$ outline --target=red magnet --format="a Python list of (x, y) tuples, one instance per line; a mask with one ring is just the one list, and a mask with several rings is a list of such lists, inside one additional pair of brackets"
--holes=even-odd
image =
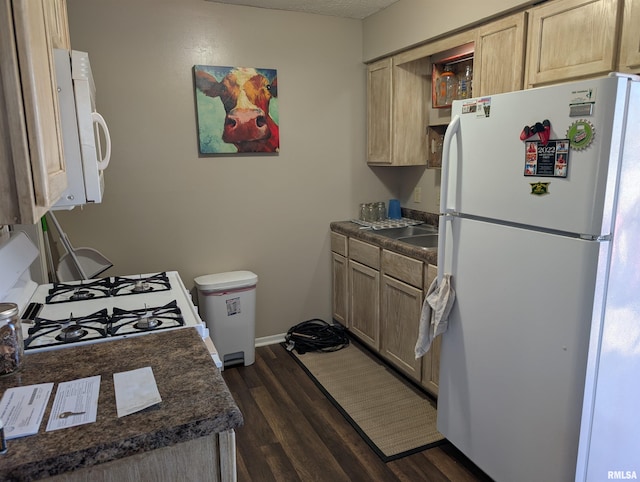
[[(548, 120), (544, 120), (541, 125), (541, 129), (537, 129), (537, 132), (541, 141), (542, 141), (543, 146), (546, 146), (550, 138), (550, 121)], [(537, 122), (536, 127), (538, 127), (539, 123), (538, 124)]]
[(545, 119), (545, 120), (541, 122), (537, 122), (533, 125), (524, 127), (520, 134), (520, 140), (524, 141), (528, 139), (537, 134), (543, 145), (546, 146), (550, 138), (550, 121)]

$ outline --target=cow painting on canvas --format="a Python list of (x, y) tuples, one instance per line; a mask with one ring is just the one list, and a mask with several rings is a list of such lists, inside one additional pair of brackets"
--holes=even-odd
[(210, 66), (196, 65), (194, 69), (194, 76), (198, 122), (199, 149), (202, 154), (259, 152), (264, 153), (274, 153), (279, 151), (279, 136), (277, 92), (277, 71), (273, 69)]

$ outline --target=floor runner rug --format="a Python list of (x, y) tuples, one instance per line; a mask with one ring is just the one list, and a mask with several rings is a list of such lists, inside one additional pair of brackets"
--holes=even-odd
[(310, 352), (300, 355), (294, 351), (290, 352), (294, 358), (377, 454), (386, 462), (416, 453), (444, 442), (444, 437), (436, 429), (436, 410), (434, 402), (404, 381), (390, 369), (367, 353), (356, 344), (352, 343), (345, 348), (334, 352)]

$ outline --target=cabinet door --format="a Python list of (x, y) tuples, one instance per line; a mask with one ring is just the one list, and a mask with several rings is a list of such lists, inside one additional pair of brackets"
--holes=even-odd
[[(422, 385), (433, 395), (437, 397), (438, 393), (440, 360), (441, 342), (441, 334), (434, 339), (428, 352), (422, 357)], [(428, 265), (425, 271), (425, 294), (437, 274), (437, 267), (434, 265)]]
[(387, 58), (374, 63), (368, 66), (367, 88), (367, 135), (367, 159), (368, 163), (385, 164), (390, 164), (392, 155), (391, 151), (392, 123), (392, 58)]
[(382, 308), (381, 312), (382, 334), (382, 354), (405, 373), (420, 382), (421, 378), (422, 360), (415, 360), (415, 346), (418, 336), (419, 323), (422, 305), (422, 290), (385, 275), (382, 278)]
[(362, 340), (376, 350), (379, 350), (380, 278), (379, 271), (349, 260), (349, 272), (348, 276), (349, 294), (349, 316), (350, 330)]
[(483, 96), (519, 90), (523, 89), (526, 28), (526, 13), (522, 12), (482, 26), (478, 28), (474, 56), (474, 79), (472, 93), (474, 97)]
[[(0, 206), (0, 221), (8, 224), (37, 222), (50, 206), (57, 201), (67, 185), (60, 128), (58, 100), (52, 49), (46, 26), (43, 0), (14, 0), (11, 4), (5, 3), (0, 14), (0, 22), (3, 33), (0, 54), (2, 62), (2, 84), (5, 106), (8, 112), (8, 129), (2, 133), (5, 145), (10, 146), (11, 158), (3, 160), (3, 164), (10, 164), (12, 191), (11, 207)], [(6, 35), (8, 30), (13, 31), (13, 35)]]
[(46, 21), (48, 29), (48, 35), (51, 40), (51, 44), (52, 48), (68, 50), (71, 49), (68, 24), (66, 0), (46, 0), (44, 3)]
[(527, 85), (531, 87), (579, 78), (602, 75), (616, 69), (616, 45), (618, 33), (617, 19), (621, 0), (566, 0), (545, 3), (532, 9), (530, 13), (528, 30), (529, 42), (527, 57)]
[(393, 86), (393, 95), (392, 108), (393, 112), (392, 125), (393, 132), (391, 136), (392, 144), (392, 166), (427, 165), (427, 127), (428, 123), (427, 104), (430, 97), (428, 78), (430, 64), (428, 59), (419, 59), (414, 61), (396, 64), (394, 59), (392, 80)]
[(340, 323), (345, 327), (349, 327), (347, 312), (348, 280), (348, 265), (345, 257), (333, 252), (332, 255), (332, 316), (334, 320)]
[(49, 206), (56, 202), (67, 186), (63, 152), (57, 89), (52, 48), (47, 33), (44, 11), (43, 1), (23, 0), (14, 2), (15, 10), (15, 25), (26, 118), (36, 202), (40, 206)]
[(624, 10), (620, 49), (620, 54), (619, 71), (636, 73), (640, 72), (640, 0), (624, 0)]

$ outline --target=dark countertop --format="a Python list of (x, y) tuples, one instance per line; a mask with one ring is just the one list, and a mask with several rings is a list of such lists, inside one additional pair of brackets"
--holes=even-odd
[[(408, 244), (376, 233), (376, 230), (364, 229), (359, 225), (350, 221), (338, 221), (330, 223), (330, 229), (335, 232), (364, 241), (377, 246), (433, 265), (437, 265), (437, 249), (426, 249)], [(438, 227), (438, 215), (407, 210), (403, 209), (402, 215), (411, 219), (418, 219), (428, 224)]]
[[(8, 388), (50, 382), (55, 382), (38, 434), (8, 441), (8, 452), (0, 457), (0, 480), (34, 480), (164, 447), (235, 428), (243, 425), (243, 417), (203, 341), (195, 328), (184, 328), (124, 339), (26, 355), (24, 365), (19, 372), (0, 379), (0, 395)], [(101, 374), (97, 419), (95, 423), (45, 432), (58, 383), (87, 377)], [(145, 410), (121, 418), (117, 418), (113, 374), (148, 366), (152, 368), (162, 402)]]

